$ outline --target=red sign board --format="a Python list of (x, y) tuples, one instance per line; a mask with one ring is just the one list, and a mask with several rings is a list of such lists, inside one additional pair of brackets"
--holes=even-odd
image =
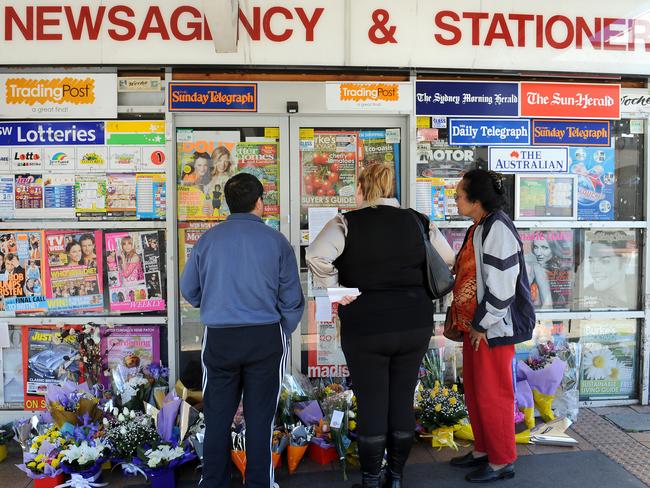
[(582, 118), (597, 119), (620, 119), (620, 85), (614, 84), (589, 84), (521, 82), (520, 87), (520, 117), (559, 117), (567, 119), (578, 119)]

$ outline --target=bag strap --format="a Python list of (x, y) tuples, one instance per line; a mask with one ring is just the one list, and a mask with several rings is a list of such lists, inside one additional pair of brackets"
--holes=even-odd
[(429, 240), (428, 232), (426, 230), (423, 223), (421, 218), (420, 217), (421, 214), (415, 210), (408, 208), (410, 209), (407, 209), (416, 221), (419, 229), (425, 240)]

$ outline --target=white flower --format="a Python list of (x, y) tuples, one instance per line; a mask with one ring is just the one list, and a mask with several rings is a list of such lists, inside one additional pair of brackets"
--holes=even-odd
[(106, 446), (99, 441), (97, 441), (95, 446), (90, 446), (87, 441), (83, 441), (79, 446), (73, 445), (62, 452), (64, 460), (70, 463), (75, 461), (81, 466), (85, 465), (91, 462), (96, 461), (101, 457)]
[(115, 407), (116, 408), (113, 408), (112, 412), (114, 416), (117, 416), (119, 414), (119, 410)]
[(124, 415), (120, 413), (118, 416), (118, 420), (121, 422), (124, 422), (125, 420), (125, 419)]
[(127, 433), (127, 431), (125, 427), (121, 427), (120, 429), (120, 433), (123, 435), (126, 435)]
[(124, 416), (128, 416), (129, 414), (129, 409), (126, 407), (124, 407), (122, 414), (123, 412)]
[(102, 423), (106, 426), (110, 423), (109, 422), (107, 418), (105, 417), (102, 419)]
[(593, 380), (601, 380), (610, 375), (612, 369), (616, 366), (617, 362), (610, 349), (606, 347), (600, 347), (597, 346), (585, 352), (583, 359), (583, 365), (586, 379)]
[(159, 466), (164, 463), (167, 464), (171, 461), (184, 455), (184, 450), (180, 447), (171, 448), (169, 445), (160, 445), (156, 450), (150, 449), (144, 453), (148, 459), (147, 463), (149, 467), (154, 468)]
[(130, 418), (133, 419), (136, 417), (136, 414), (134, 410), (131, 410), (130, 413)]

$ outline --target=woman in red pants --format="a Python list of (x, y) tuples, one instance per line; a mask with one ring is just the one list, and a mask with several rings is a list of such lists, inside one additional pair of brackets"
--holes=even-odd
[(514, 355), (514, 344), (531, 339), (535, 318), (520, 238), (511, 220), (501, 209), (505, 203), (501, 175), (478, 169), (467, 172), (458, 184), (456, 198), (459, 213), (473, 220), (455, 264), (456, 277), (453, 302), (448, 318), (451, 322), (450, 326), (463, 332), (463, 379), (465, 398), (475, 439), (474, 450), (466, 455), (451, 459), (454, 466), (479, 468), (465, 476), (467, 481), (483, 483), (513, 477), (516, 454), (514, 423), (514, 397), (512, 375), (512, 362)]

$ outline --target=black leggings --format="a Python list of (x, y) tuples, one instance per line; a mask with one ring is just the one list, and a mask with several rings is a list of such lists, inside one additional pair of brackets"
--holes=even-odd
[(352, 386), (357, 399), (358, 414), (357, 423), (359, 435), (369, 436), (382, 435), (396, 431), (413, 431), (415, 426), (413, 407), (414, 393), (417, 382), (420, 364), (429, 344), (432, 333), (432, 327), (422, 328), (401, 332), (366, 335), (347, 334), (342, 326), (341, 344), (351, 376)]

